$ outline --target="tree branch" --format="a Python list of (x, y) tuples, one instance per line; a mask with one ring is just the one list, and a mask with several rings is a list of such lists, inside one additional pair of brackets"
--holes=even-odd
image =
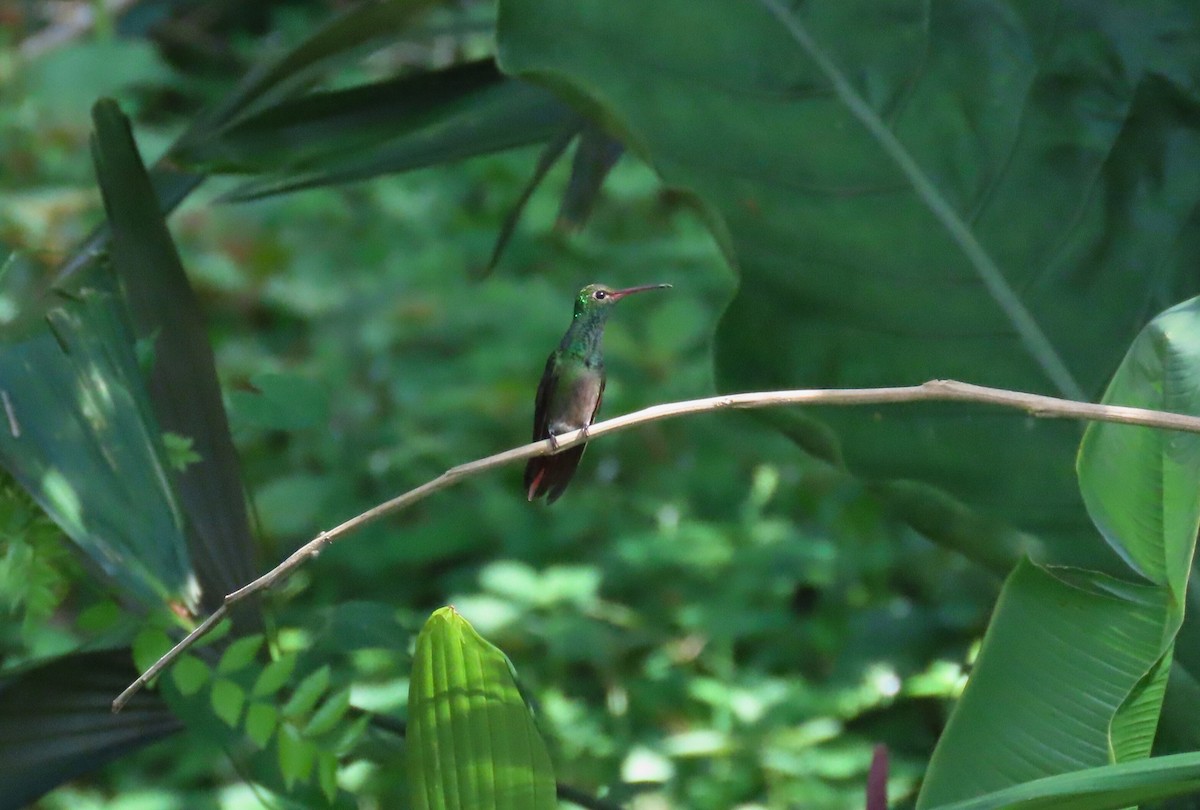
[(1110, 422), (1200, 433), (1200, 417), (1146, 409), (1090, 403), (976, 385), (950, 380), (934, 380), (915, 386), (859, 389), (814, 389), (734, 394), (656, 405), (559, 436), (554, 450), (549, 440), (534, 442), (448, 469), (442, 475), (323, 532), (302, 546), (269, 572), (225, 597), (223, 605), (152, 665), (113, 701), (112, 708), (115, 713), (140, 689), (224, 617), (232, 605), (257, 592), (268, 589), (340, 537), (451, 486), (463, 479), (515, 461), (562, 451), (591, 440), (640, 425), (671, 418), (726, 409), (753, 409), (803, 405), (841, 406), (936, 401), (955, 401), (988, 404), (1024, 411), (1036, 417)]

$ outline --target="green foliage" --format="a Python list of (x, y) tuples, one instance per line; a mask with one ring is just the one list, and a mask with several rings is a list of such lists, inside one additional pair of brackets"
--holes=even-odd
[[(256, 571), (243, 490), (250, 490), (267, 564), (304, 539), (457, 463), (524, 441), (540, 363), (567, 321), (570, 291), (587, 282), (674, 282), (671, 295), (608, 333), (606, 414), (713, 391), (717, 389), (894, 384), (947, 375), (1020, 388), (1098, 393), (1141, 322), (1194, 290), (1195, 53), (1184, 44), (1196, 10), (1169, 0), (1152, 13), (1103, 2), (1067, 16), (1020, 4), (803, 3), (793, 13), (776, 3), (500, 2), (501, 73), (488, 57), (491, 13), (395, 0), (358, 6), (316, 26), (313, 8), (272, 21), (295, 46), (264, 62), (179, 134), (143, 117), (140, 145), (176, 166), (251, 174), (213, 191), (225, 198), (263, 197), (547, 142), (541, 148), (238, 208), (191, 205), (169, 234), (162, 217), (199, 178), (145, 166), (123, 115), (108, 101), (94, 109), (96, 164), (112, 237), (98, 233), (56, 275), (71, 295), (42, 298), (38, 267), (84, 234), (39, 203), (39, 196), (92, 212), (69, 108), (31, 116), (28, 105), (66, 80), (52, 60), (35, 66), (0, 113), (0, 174), (24, 190), (0, 211), (0, 239), (24, 250), (5, 263), (0, 381), (35, 449), (0, 429), (0, 457), (70, 537), (107, 571), (106, 585), (150, 615), (136, 635), (109, 599), (76, 605), (67, 590), (88, 579), (56, 549), (57, 531), (27, 507), (0, 549), (0, 604), (24, 623), (22, 661), (108, 634), (144, 668), (167, 648), (198, 595), (210, 609)], [(1079, 427), (953, 406), (775, 412), (762, 424), (727, 416), (656, 425), (592, 445), (569, 498), (549, 511), (523, 503), (514, 471), (481, 476), (333, 547), (174, 665), (137, 706), (154, 720), (142, 728), (102, 710), (117, 687), (68, 680), (72, 656), (0, 673), (0, 795), (26, 799), (184, 723), (187, 732), (46, 798), (46, 807), (102, 805), (150, 786), (178, 804), (254, 804), (230, 773), (302, 806), (438, 802), (510, 777), (553, 802), (544, 737), (560, 779), (622, 803), (640, 791), (662, 806), (858, 808), (874, 742), (890, 745), (892, 802), (910, 802), (933, 749), (921, 806), (1115, 807), (1196, 789), (1194, 757), (1147, 759), (1161, 720), (1179, 750), (1196, 749), (1195, 629), (1182, 616), (1197, 525), (1195, 438), (1119, 426), (1090, 426), (1071, 474)], [(1105, 401), (1196, 412), (1191, 302), (1167, 311), (1134, 341)], [(535, 746), (536, 760), (488, 773), (505, 755), (475, 723), (493, 705)], [(128, 64), (103, 66), (58, 98), (74, 108), (98, 86), (130, 97)], [(99, 724), (95, 746), (64, 730), (72, 694)], [(141, 46), (134, 67), (162, 85), (192, 88)], [(908, 526), (1008, 579), (984, 636), (995, 585), (979, 568), (928, 544)], [(61, 50), (63, 64), (87, 64), (115, 44), (101, 36)], [(437, 768), (430, 735), (466, 757), (473, 767)], [(796, 444), (867, 478), (866, 485), (797, 453)], [(521, 662), (523, 697), (499, 647)], [(964, 660), (984, 634), (965, 692)], [(452, 40), (456, 65), (431, 44)], [(423, 780), (405, 780), (401, 755)]]
[(297, 659), (296, 653), (285, 654), (271, 662), (256, 678), (252, 691), (253, 697), (267, 697), (273, 695), (287, 683), (295, 667)]
[(320, 736), (333, 730), (346, 714), (350, 706), (350, 691), (347, 687), (327, 697), (319, 709), (313, 712), (304, 730), (305, 736)]
[(192, 438), (168, 432), (163, 434), (164, 448), (170, 468), (180, 472), (184, 471), (191, 465), (203, 459), (194, 449), (194, 442)]
[(290, 790), (294, 782), (306, 782), (312, 770), (316, 753), (316, 747), (312, 742), (304, 739), (297, 728), (285, 722), (280, 728), (277, 738), (277, 746), (280, 770), (283, 775), (284, 783)]
[(54, 651), (46, 648), (46, 642), (55, 643), (43, 630), (69, 592), (71, 577), (76, 575), (61, 542), (61, 533), (24, 492), (10, 484), (0, 484), (0, 607), (4, 617), (0, 624), (0, 656), (20, 658), (30, 655), (35, 658), (50, 655)]
[[(214, 714), (231, 727), (237, 727), (242, 714), (242, 709), (245, 702), (245, 692), (238, 684), (231, 680), (223, 678), (217, 678), (213, 684), (211, 692), (211, 703)], [(288, 774), (285, 770), (285, 779)]]
[(151, 626), (143, 630), (134, 638), (132, 648), (134, 662), (140, 671), (145, 671), (167, 652), (173, 644), (171, 638), (160, 628)]
[(265, 747), (274, 735), (279, 716), (279, 712), (274, 705), (258, 702), (253, 702), (248, 706), (246, 720), (246, 734), (260, 748)]
[(212, 671), (205, 662), (189, 654), (184, 654), (173, 665), (170, 673), (176, 687), (186, 697), (194, 694), (207, 683), (212, 676)]
[[(265, 639), (257, 634), (240, 638), (226, 644), (211, 667), (196, 657), (185, 655), (169, 669), (169, 680), (163, 687), (163, 697), (195, 734), (247, 753), (240, 758), (249, 775), (266, 787), (290, 795), (293, 799), (311, 804), (341, 806), (346, 800), (339, 792), (337, 778), (341, 757), (354, 751), (363, 731), (358, 716), (351, 717), (350, 689), (339, 681), (334, 682), (330, 665), (324, 665), (294, 681), (292, 677), (301, 651), (285, 651), (263, 666), (256, 661)], [(135, 650), (157, 648), (161, 641), (148, 633)]]
[(221, 674), (227, 674), (240, 671), (245, 668), (254, 660), (264, 641), (263, 636), (257, 634), (238, 639), (229, 645), (223, 652), (217, 667), (217, 672)]
[[(154, 341), (154, 364), (146, 377), (127, 376), (120, 382), (135, 398), (144, 384), (152, 401), (139, 400), (145, 422), (156, 421), (165, 431), (192, 438), (197, 459), (163, 480), (159, 486), (170, 489), (183, 537), (168, 546), (181, 557), (186, 553), (190, 585), (200, 593), (188, 593), (184, 604), (192, 611), (196, 602), (210, 611), (252, 575), (250, 532), (237, 456), (229, 430), (204, 319), (163, 216), (159, 182), (147, 171), (125, 116), (111, 100), (99, 100), (92, 109), (95, 134), (92, 143), (93, 158), (111, 233), (111, 266), (136, 339)], [(113, 353), (133, 347), (108, 347)]]
[(330, 670), (329, 666), (323, 666), (303, 679), (295, 689), (291, 697), (284, 706), (282, 711), (285, 716), (294, 719), (310, 713), (318, 701), (328, 688), (330, 681)]
[(129, 90), (139, 84), (168, 82), (171, 76), (156, 48), (149, 42), (133, 40), (114, 39), (86, 41), (75, 47), (56, 50), (30, 65), (20, 78), (24, 96), (39, 100), (39, 114), (67, 126), (99, 97), (121, 95), (132, 101), (136, 95)]

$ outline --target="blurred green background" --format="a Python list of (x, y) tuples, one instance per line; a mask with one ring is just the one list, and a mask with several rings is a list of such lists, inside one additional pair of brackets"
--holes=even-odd
[[(411, 637), (431, 610), (450, 603), (509, 656), (537, 712), (561, 782), (628, 800), (630, 808), (860, 808), (872, 746), (886, 742), (892, 753), (891, 797), (911, 798), (989, 612), (999, 581), (902, 527), (855, 481), (806, 457), (787, 438), (745, 415), (726, 413), (652, 425), (593, 443), (569, 492), (553, 508), (525, 503), (518, 466), (475, 477), (339, 542), (268, 597), (274, 643), (328, 665), (355, 707), (403, 718)], [(318, 532), (461, 463), (526, 442), (538, 375), (569, 320), (573, 293), (585, 283), (672, 283), (671, 293), (624, 303), (607, 330), (605, 415), (714, 393), (712, 336), (737, 282), (697, 212), (634, 157), (624, 155), (603, 188), (587, 226), (575, 235), (554, 229), (569, 166), (559, 164), (532, 197), (495, 272), (481, 279), (498, 233), (538, 160), (536, 147), (356, 184), (249, 203), (217, 203), (234, 182), (211, 179), (174, 214), (170, 224), (208, 322), (259, 538), (260, 571)], [(41, 3), (0, 2), (0, 245), (19, 254), (23, 271), (50, 273), (103, 216), (87, 149), (92, 101), (114, 95), (131, 115), (144, 157), (157, 157), (195, 111), (218, 98), (262, 52), (287, 48), (340, 5), (336, 2), (141, 2), (58, 43), (36, 39), (52, 26)], [(7, 483), (0, 504), (0, 652), (5, 670), (94, 642), (119, 625), (121, 610), (29, 500)], [(238, 754), (196, 733), (169, 737), (60, 787), (37, 803), (43, 808), (242, 808), (277, 805), (243, 777)], [(442, 7), (414, 34), (338, 79), (345, 82), (404, 64), (427, 68), (491, 52), (492, 6), (467, 1)], [(403, 807), (403, 772), (365, 756), (342, 764), (338, 780), (368, 807)], [(61, 3), (55, 10), (101, 9), (102, 3)]]

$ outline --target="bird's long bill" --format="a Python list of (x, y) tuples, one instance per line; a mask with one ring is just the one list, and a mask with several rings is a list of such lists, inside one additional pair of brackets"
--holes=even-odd
[(617, 300), (631, 294), (653, 290), (671, 288), (671, 284), (653, 284), (651, 285), (645, 285), (616, 290), (612, 290), (609, 294), (609, 299)]

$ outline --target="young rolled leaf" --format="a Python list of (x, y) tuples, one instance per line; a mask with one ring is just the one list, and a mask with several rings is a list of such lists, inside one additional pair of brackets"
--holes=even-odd
[(510, 663), (503, 653), (480, 637), (458, 613), (448, 606), (433, 613), (418, 637), (412, 671), (408, 709), (407, 761), (412, 805), (419, 810), (552, 810), (556, 807), (554, 775), (546, 748), (514, 681)]

